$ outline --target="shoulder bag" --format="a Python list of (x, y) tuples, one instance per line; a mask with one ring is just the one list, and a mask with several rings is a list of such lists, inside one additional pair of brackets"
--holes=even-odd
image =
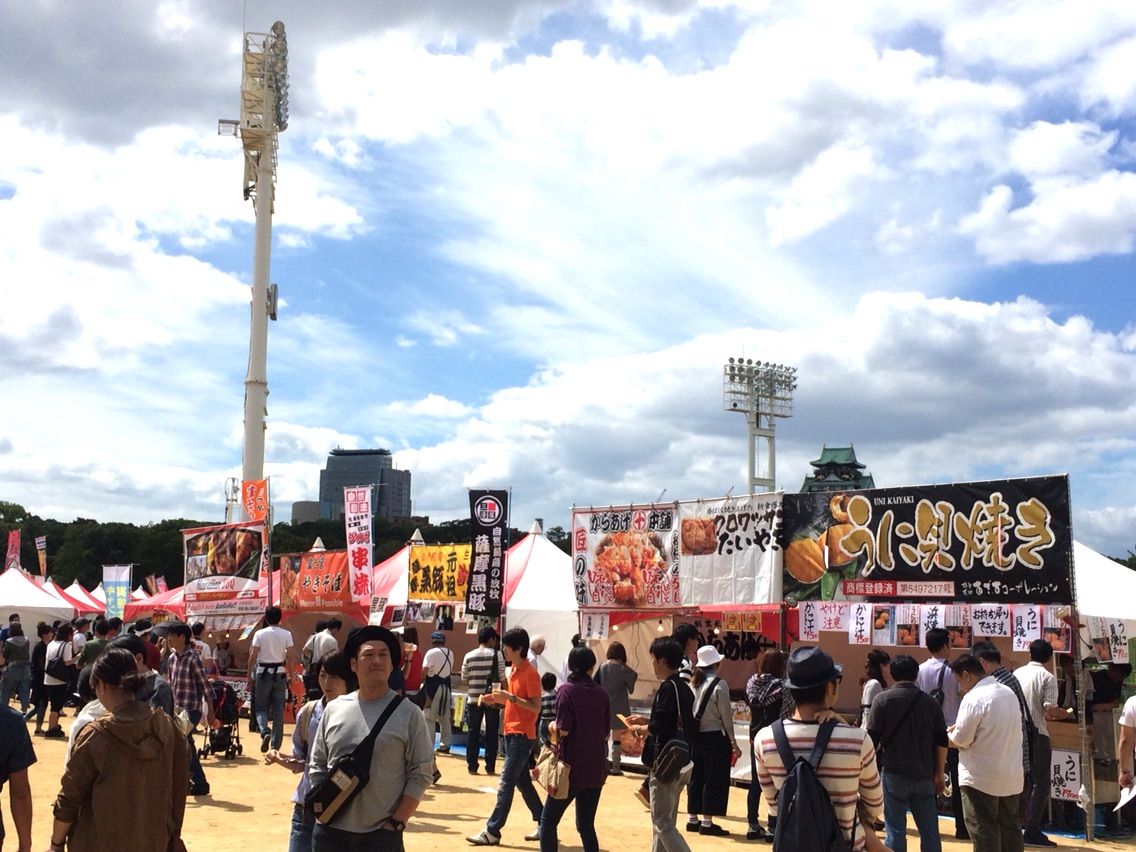
[(569, 791), (571, 767), (560, 758), (558, 746), (546, 745), (541, 749), (534, 772), (538, 784), (545, 790), (549, 797), (562, 800), (567, 798)]
[(669, 681), (674, 689), (675, 693), (678, 724), (675, 734), (659, 749), (652, 766), (652, 772), (660, 782), (669, 783), (678, 779), (682, 771), (691, 761), (691, 751), (689, 743), (689, 734), (686, 730), (678, 688), (674, 681)]
[(948, 664), (944, 661), (940, 670), (936, 688), (930, 691), (930, 696), (937, 701), (940, 706), (943, 706), (945, 699), (945, 694), (942, 687), (944, 682), (945, 674)]
[(396, 694), (366, 737), (352, 752), (329, 767), (327, 776), (319, 785), (310, 790), (305, 799), (305, 808), (312, 812), (316, 821), (328, 826), (335, 818), (369, 782), (371, 761), (375, 742), (378, 735), (392, 714), (402, 701), (402, 696)]
[(57, 680), (68, 682), (70, 678), (71, 667), (67, 666), (63, 659), (65, 649), (65, 645), (61, 643), (59, 649), (58, 655), (46, 663), (45, 671), (47, 675)]

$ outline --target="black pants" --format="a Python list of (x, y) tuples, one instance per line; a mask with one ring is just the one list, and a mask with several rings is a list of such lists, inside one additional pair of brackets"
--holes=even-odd
[(700, 814), (704, 816), (726, 816), (730, 782), (730, 764), (731, 742), (722, 730), (698, 733), (694, 738), (692, 751), (693, 769), (687, 789), (688, 799), (687, 814)]
[(955, 748), (948, 748), (946, 765), (951, 781), (952, 792), (951, 799), (956, 831), (956, 835), (966, 836), (968, 832), (963, 813), (962, 793), (959, 781), (959, 751)]

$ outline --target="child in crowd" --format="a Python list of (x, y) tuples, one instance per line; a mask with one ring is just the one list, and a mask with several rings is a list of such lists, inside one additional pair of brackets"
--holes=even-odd
[(545, 746), (550, 743), (549, 724), (555, 720), (555, 705), (557, 681), (556, 675), (552, 673), (545, 673), (541, 678), (541, 684), (542, 690), (538, 732), (540, 743)]

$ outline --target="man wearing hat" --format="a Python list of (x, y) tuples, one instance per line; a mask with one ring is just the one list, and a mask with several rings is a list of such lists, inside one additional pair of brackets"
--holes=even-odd
[(143, 641), (145, 648), (145, 664), (151, 671), (159, 671), (161, 667), (161, 653), (151, 634), (152, 624), (149, 619), (141, 619), (134, 623), (134, 634)]
[(427, 724), (432, 736), (435, 724), (441, 728), (441, 740), (438, 752), (449, 753), (452, 738), (451, 687), (451, 676), (453, 672), (453, 653), (445, 647), (446, 637), (441, 630), (431, 633), (432, 648), (424, 654), (423, 669), (425, 676), (423, 687), (430, 702), (423, 709)]
[(433, 757), (431, 738), (421, 712), (410, 702), (402, 699), (389, 685), (390, 673), (401, 664), (399, 642), (390, 630), (370, 624), (351, 631), (342, 650), (358, 680), (358, 690), (327, 703), (312, 746), (309, 774), (311, 788), (317, 788), (339, 760), (351, 754), (395, 699), (399, 701), (374, 742), (368, 782), (329, 826), (318, 823), (313, 827), (312, 852), (329, 852), (350, 849), (402, 850), (402, 833), (431, 782)]
[[(868, 827), (856, 825), (859, 805), (875, 821), (882, 816), (883, 796), (873, 743), (863, 729), (838, 723), (819, 764), (815, 775), (829, 795), (838, 824), (855, 851), (866, 847)], [(793, 650), (789, 657), (786, 685), (796, 705), (793, 715), (783, 723), (794, 757), (808, 757), (815, 744), (819, 723), (831, 718), (842, 669), (819, 647), (802, 646)], [(786, 779), (788, 769), (781, 760), (771, 725), (758, 732), (755, 747), (758, 779), (768, 803), (771, 818), (777, 814), (777, 794)]]

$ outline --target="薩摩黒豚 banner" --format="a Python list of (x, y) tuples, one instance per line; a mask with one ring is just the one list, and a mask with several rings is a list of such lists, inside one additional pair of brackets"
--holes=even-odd
[(682, 605), (679, 587), (679, 564), (678, 511), (672, 503), (665, 506), (637, 505), (572, 511), (572, 550), (575, 592), (579, 606), (598, 609), (655, 609), (678, 608)]
[(681, 603), (685, 606), (756, 604), (774, 603), (781, 599), (781, 561), (780, 526), (783, 496), (780, 492), (711, 500), (678, 502), (679, 532), (678, 573)]
[(408, 598), (412, 600), (428, 600), (454, 602), (466, 600), (472, 546), (468, 544), (449, 544), (445, 545), (415, 545), (411, 547), (409, 557)]
[(782, 521), (784, 552), (783, 595), (788, 602), (856, 596), (911, 598), (926, 597), (980, 601), (1067, 603), (1072, 601), (1070, 508), (1067, 476), (1019, 479), (840, 492), (785, 494)]
[(465, 611), (467, 615), (494, 619), (501, 615), (504, 599), (505, 565), (509, 511), (509, 492), (505, 490), (469, 489), (471, 527), (471, 563), (468, 580)]

